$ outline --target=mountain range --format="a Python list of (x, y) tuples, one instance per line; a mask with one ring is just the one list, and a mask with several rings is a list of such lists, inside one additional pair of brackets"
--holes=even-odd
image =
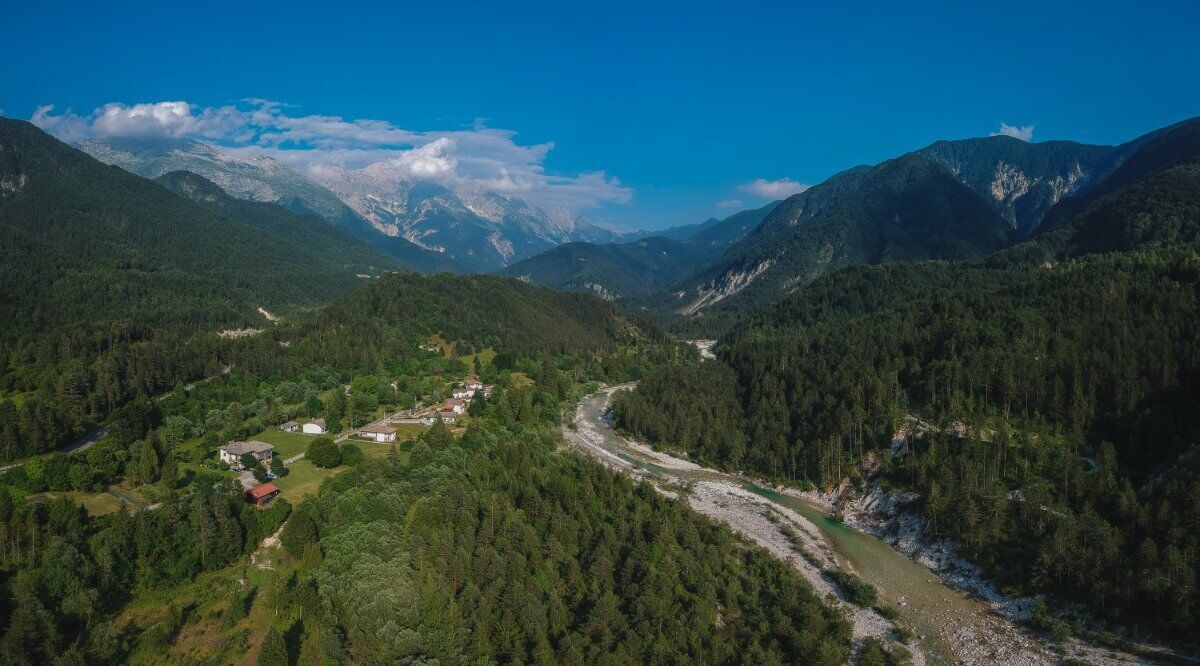
[(962, 259), (987, 256), (1045, 231), (1051, 220), (1066, 218), (1084, 208), (1093, 192), (1112, 187), (1124, 164), (1166, 130), (1160, 130), (1118, 146), (1097, 146), (1065, 141), (1031, 143), (1005, 136), (939, 142), (874, 166), (861, 166), (844, 171), (778, 205), (752, 232), (730, 245), (715, 261), (695, 266), (652, 294), (638, 297), (634, 306), (657, 312), (679, 330), (719, 332), (728, 322), (772, 304), (824, 274), (842, 266), (936, 259)]
[(276, 203), (299, 212), (314, 213), (408, 265), (422, 271), (483, 272), (495, 270), (565, 242), (580, 241), (607, 242), (617, 235), (564, 211), (545, 211), (524, 201), (469, 187), (453, 191), (435, 183), (412, 179), (384, 162), (357, 169), (328, 166), (312, 169), (308, 177), (269, 156), (239, 156), (191, 139), (117, 137), (84, 140), (77, 146), (99, 160), (148, 178), (155, 178), (172, 171), (186, 170), (204, 176), (233, 196), (263, 202)]

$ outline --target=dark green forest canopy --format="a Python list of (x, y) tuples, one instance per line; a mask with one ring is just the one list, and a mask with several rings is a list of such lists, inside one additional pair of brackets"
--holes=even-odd
[(311, 575), (333, 612), (324, 620), (344, 635), (347, 660), (377, 663), (419, 658), (580, 664), (602, 662), (843, 664), (848, 655), (849, 623), (822, 605), (807, 585), (784, 564), (736, 540), (732, 533), (691, 512), (685, 503), (664, 498), (647, 485), (638, 485), (577, 456), (552, 453), (560, 439), (550, 431), (489, 428), (468, 433), (460, 442), (437, 449), (419, 443), (407, 468), (376, 460), (338, 478), (306, 511), (317, 523), (325, 562)]

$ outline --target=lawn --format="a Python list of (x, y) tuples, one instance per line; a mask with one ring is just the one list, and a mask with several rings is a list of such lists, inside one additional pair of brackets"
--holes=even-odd
[(288, 465), (288, 474), (271, 482), (279, 488), (282, 496), (294, 505), (310, 495), (315, 495), (322, 481), (347, 468), (345, 466), (329, 469), (318, 468), (307, 460), (302, 459)]
[(273, 445), (277, 454), (286, 459), (305, 452), (310, 444), (317, 436), (298, 433), (285, 432), (278, 430), (266, 430), (250, 437), (247, 439), (262, 441)]
[(430, 337), (429, 341), (430, 345), (440, 348), (442, 354), (447, 358), (452, 358), (456, 347), (456, 342), (447, 341), (440, 333)]
[(397, 442), (413, 438), (426, 431), (427, 427), (423, 425), (414, 423), (400, 423), (390, 425), (397, 430)]

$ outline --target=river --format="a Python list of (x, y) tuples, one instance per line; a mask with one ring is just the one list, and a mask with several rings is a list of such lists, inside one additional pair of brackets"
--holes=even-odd
[[(698, 511), (723, 522), (797, 568), (821, 594), (834, 589), (820, 569), (837, 568), (854, 573), (877, 588), (880, 602), (899, 608), (903, 623), (914, 631), (918, 639), (908, 645), (917, 663), (1042, 664), (1061, 660), (1042, 640), (1018, 628), (990, 603), (946, 585), (934, 572), (872, 535), (850, 527), (829, 517), (827, 508), (806, 499), (766, 488), (745, 478), (701, 466), (630, 442), (613, 430), (604, 417), (612, 393), (628, 386), (605, 388), (582, 399), (573, 423), (563, 431), (569, 441), (610, 467), (651, 482), (672, 495), (685, 490), (690, 504)], [(890, 637), (891, 624), (874, 612), (843, 604), (854, 624), (856, 637), (875, 635), (886, 639)], [(1068, 648), (1071, 656), (1092, 662), (1129, 663), (1130, 657), (1093, 649), (1076, 641)], [(802, 534), (820, 539), (808, 545), (808, 558), (796, 556), (794, 545), (781, 534), (780, 521), (792, 520)], [(810, 561), (815, 552), (824, 562), (818, 567)]]

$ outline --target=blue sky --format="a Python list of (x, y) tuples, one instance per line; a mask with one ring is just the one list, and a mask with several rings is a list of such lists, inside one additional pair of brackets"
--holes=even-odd
[[(472, 172), (479, 182), (497, 182), (485, 169), (502, 168), (530, 191), (614, 226), (651, 228), (696, 221), (765, 202), (748, 183), (785, 180), (811, 184), (854, 164), (877, 162), (939, 139), (988, 135), (1002, 126), (1032, 127), (1032, 138), (1114, 143), (1200, 112), (1199, 2), (1076, 3), (660, 3), (343, 3), (329, 4), (122, 3), (118, 6), (23, 2), (5, 10), (15, 30), (6, 31), (7, 63), (0, 75), (0, 107), (10, 117), (30, 118), (39, 106), (53, 104), (59, 119), (69, 109), (95, 133), (93, 110), (106, 105), (186, 101), (191, 113), (234, 107), (250, 114), (245, 99), (277, 100), (277, 119), (245, 136), (209, 134), (215, 143), (257, 142), (296, 118), (376, 119), (414, 136), (411, 146)], [(429, 142), (448, 140), (435, 156)], [(478, 135), (481, 126), (507, 132)]]

